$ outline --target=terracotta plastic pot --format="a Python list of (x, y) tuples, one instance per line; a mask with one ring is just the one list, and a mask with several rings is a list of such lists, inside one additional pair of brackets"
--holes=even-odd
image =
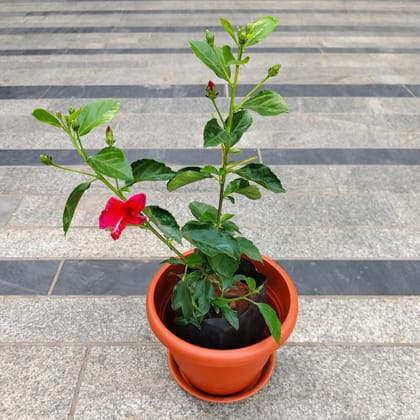
[[(173, 266), (165, 263), (151, 281), (146, 298), (146, 311), (150, 325), (157, 338), (168, 350), (168, 365), (173, 376), (180, 386), (192, 395), (205, 400), (220, 402), (229, 402), (243, 399), (253, 394), (263, 387), (270, 377), (274, 368), (275, 354), (278, 346), (274, 339), (270, 336), (253, 345), (231, 350), (219, 350), (200, 347), (182, 340), (170, 331), (164, 324), (165, 314), (170, 303), (172, 290), (178, 279), (173, 273), (181, 273), (183, 269), (182, 265)], [(267, 277), (267, 293), (268, 301), (275, 309), (282, 323), (281, 346), (290, 335), (296, 323), (298, 308), (298, 302), (296, 290), (288, 274), (271, 259), (263, 256), (263, 263), (254, 262), (257, 269)]]

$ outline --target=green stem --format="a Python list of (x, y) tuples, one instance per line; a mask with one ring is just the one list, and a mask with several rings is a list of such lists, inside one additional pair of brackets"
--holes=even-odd
[[(217, 227), (220, 227), (220, 222), (222, 214), (223, 203), (224, 197), (224, 193), (227, 175), (227, 162), (230, 148), (229, 145), (222, 146), (222, 164), (221, 162), (222, 173), (220, 177), (219, 185), (219, 198), (217, 214), (216, 223)], [(237, 83), (239, 74), (240, 65), (236, 63), (233, 82), (231, 85), (231, 93), (229, 111), (228, 120), (226, 126), (226, 131), (229, 132), (231, 131), (233, 122), (233, 117), (235, 106), (234, 107), (235, 100)], [(238, 49), (237, 61), (240, 62), (243, 53), (244, 47), (243, 45), (240, 45)]]
[(54, 162), (51, 162), (50, 165), (63, 170), (71, 172), (76, 173), (87, 176), (97, 178), (97, 175), (92, 173), (87, 172), (78, 170), (60, 165)]
[(244, 96), (238, 104), (234, 106), (235, 111), (236, 110), (240, 108), (249, 98), (250, 97), (271, 77), (268, 75), (263, 79), (249, 92)]
[(182, 262), (185, 262), (185, 258), (181, 252), (172, 244), (171, 240), (168, 239), (163, 236), (158, 230), (153, 227), (149, 221), (145, 221), (142, 225), (138, 225), (138, 227), (147, 229), (148, 230), (153, 234), (162, 242), (181, 259)]
[(216, 111), (221, 122), (223, 126), (224, 127), (225, 127), (225, 123), (223, 119), (223, 117), (217, 104), (215, 99), (211, 98), (211, 100)]

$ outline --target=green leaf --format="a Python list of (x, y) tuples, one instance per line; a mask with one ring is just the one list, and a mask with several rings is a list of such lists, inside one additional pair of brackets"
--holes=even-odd
[(183, 281), (179, 281), (175, 286), (172, 293), (171, 305), (173, 310), (181, 309), (183, 316), (187, 319), (191, 319), (193, 316), (193, 308), (191, 296), (188, 286), (187, 282)]
[(214, 297), (214, 290), (210, 282), (206, 279), (202, 279), (195, 283), (195, 288), (193, 297), (197, 305), (196, 309), (201, 316), (205, 315), (209, 312), (212, 301)]
[(214, 227), (213, 223), (209, 222), (190, 221), (186, 223), (181, 230), (184, 237), (206, 255), (210, 257), (214, 257), (218, 254), (224, 254), (236, 259), (239, 259), (240, 255), (239, 247), (235, 240), (228, 234)]
[(240, 178), (231, 181), (227, 186), (225, 190), (225, 196), (235, 193), (242, 195), (252, 200), (256, 200), (261, 198), (261, 194), (259, 190), (255, 185), (251, 185), (246, 179)]
[(243, 254), (247, 256), (251, 259), (255, 261), (259, 261), (262, 262), (262, 257), (258, 249), (253, 243), (253, 242), (243, 237), (237, 237), (236, 240), (238, 242), (240, 249), (241, 254)]
[(268, 327), (271, 334), (278, 345), (280, 345), (281, 327), (281, 323), (274, 309), (270, 305), (263, 303), (254, 302), (255, 305), (257, 305), (259, 311)]
[(59, 128), (63, 128), (59, 120), (53, 115), (46, 110), (45, 109), (37, 108), (32, 112), (32, 116), (39, 121), (43, 123), (48, 124)]
[(221, 127), (219, 125), (216, 118), (212, 118), (205, 126), (203, 135), (204, 141), (204, 147), (213, 147), (217, 146), (221, 144), (229, 144), (235, 140), (235, 138), (232, 134), (227, 132)]
[(224, 59), (223, 54), (220, 48), (216, 47), (212, 48), (206, 41), (189, 41), (191, 49), (196, 56), (219, 77), (229, 82), (230, 74), (231, 74), (230, 67), (225, 63)]
[(237, 314), (228, 305), (224, 306), (220, 308), (222, 312), (223, 316), (226, 320), (235, 330), (239, 330), (239, 320)]
[(194, 217), (198, 220), (204, 222), (216, 222), (217, 218), (217, 209), (210, 205), (202, 202), (194, 201), (189, 204), (189, 208)]
[(168, 211), (157, 206), (145, 206), (144, 212), (151, 222), (155, 224), (164, 235), (165, 237), (178, 242), (178, 243), (182, 243), (182, 235), (178, 224), (176, 220), (172, 214)]
[(242, 65), (246, 64), (250, 61), (250, 57), (248, 56), (241, 60), (238, 60), (234, 57), (232, 52), (230, 46), (226, 45), (221, 48), (222, 55), (227, 66), (234, 65)]
[(120, 104), (120, 100), (110, 99), (103, 100), (95, 101), (89, 103), (82, 107), (79, 116), (78, 114), (77, 122), (79, 127), (78, 132), (80, 136), (86, 135), (88, 133), (94, 128), (107, 123), (110, 122), (117, 113), (119, 109)]
[(250, 24), (250, 36), (245, 45), (246, 47), (254, 45), (258, 43), (269, 36), (273, 32), (277, 25), (278, 20), (270, 16), (266, 16), (258, 19), (254, 21)]
[(253, 293), (256, 289), (256, 282), (254, 278), (250, 277), (246, 277), (245, 280), (246, 283), (251, 293)]
[(276, 92), (269, 90), (261, 90), (255, 95), (245, 101), (242, 105), (243, 108), (252, 110), (264, 116), (273, 116), (288, 112), (288, 107), (283, 97)]
[(235, 42), (237, 44), (236, 36), (235, 35), (231, 22), (229, 21), (225, 18), (221, 17), (220, 20), (220, 22), (222, 26), (225, 30), (232, 38)]
[(285, 192), (280, 181), (276, 175), (272, 172), (270, 168), (262, 164), (256, 163), (251, 163), (235, 171), (234, 172), (242, 177), (257, 183), (270, 191), (278, 193), (279, 192)]
[(201, 172), (201, 168), (197, 167), (187, 167), (178, 171), (170, 180), (167, 184), (168, 191), (173, 191), (179, 188), (188, 184), (196, 182), (207, 178), (211, 178), (211, 175)]
[(69, 229), (72, 220), (76, 209), (79, 202), (82, 196), (86, 190), (90, 188), (91, 182), (85, 182), (80, 184), (72, 191), (67, 199), (64, 210), (62, 220), (63, 228), (65, 235)]
[(222, 277), (227, 279), (232, 278), (234, 274), (237, 270), (239, 266), (240, 260), (238, 259), (232, 258), (224, 254), (217, 254), (217, 255), (209, 257), (208, 258), (209, 263), (212, 269), (218, 274)]
[(248, 111), (244, 110), (241, 110), (234, 113), (232, 123), (231, 134), (235, 139), (230, 141), (230, 146), (234, 145), (240, 140), (242, 136), (248, 129), (252, 123), (252, 118)]
[(163, 163), (155, 160), (149, 159), (141, 159), (131, 163), (134, 181), (130, 184), (134, 184), (135, 182), (148, 181), (168, 181), (174, 176), (175, 172), (170, 168)]
[(101, 174), (115, 179), (119, 179), (127, 181), (133, 181), (133, 175), (131, 167), (122, 150), (112, 146), (110, 146), (103, 149), (94, 155), (88, 158), (88, 163), (92, 166), (94, 170)]

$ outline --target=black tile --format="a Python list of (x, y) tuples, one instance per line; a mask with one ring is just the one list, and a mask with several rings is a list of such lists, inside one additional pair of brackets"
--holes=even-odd
[(420, 85), (416, 85), (410, 84), (411, 85), (406, 85), (407, 89), (409, 89), (409, 91), (413, 93), (416, 97), (420, 97)]
[(278, 262), (288, 273), (292, 279), (299, 294), (306, 295), (420, 295), (420, 260), (408, 261), (385, 260), (367, 261), (336, 261), (330, 260), (326, 261), (306, 260), (284, 260)]
[(118, 260), (67, 260), (64, 263), (58, 280), (52, 293), (55, 295), (142, 295), (146, 293), (147, 287), (153, 275), (159, 268), (161, 262), (152, 260), (148, 261)]
[(0, 295), (22, 295), (47, 294), (59, 266), (59, 261), (53, 260), (39, 260), (29, 261), (26, 260), (22, 261), (0, 261)]
[[(168, 164), (189, 165), (201, 165), (210, 164), (217, 165), (220, 161), (220, 150), (211, 148), (206, 150), (198, 149), (129, 149), (125, 150), (125, 155), (130, 162), (141, 159), (154, 159)], [(43, 165), (39, 159), (40, 154), (48, 155), (52, 157), (54, 162), (63, 165), (76, 165), (82, 163), (81, 158), (76, 151), (72, 150), (58, 149), (33, 150), (25, 149), (19, 149), (17, 150), (0, 150), (0, 166), (8, 166)], [(242, 149), (242, 154), (238, 155), (231, 155), (232, 160), (243, 160), (258, 155), (257, 149)], [(95, 154), (99, 150), (89, 149), (85, 149), (88, 156)]]
[[(4, 27), (0, 28), (0, 35), (7, 35), (40, 34), (59, 34), (112, 33), (194, 33), (192, 32), (202, 33), (206, 28), (212, 32), (224, 32), (224, 28), (217, 26), (198, 25), (198, 26), (187, 25), (179, 26), (170, 25), (160, 26), (145, 26), (73, 26), (69, 27), (65, 26), (49, 27)], [(420, 27), (413, 25), (313, 25), (282, 25), (275, 31), (280, 32), (302, 33), (309, 32), (327, 32), (374, 33), (397, 34), (411, 34), (420, 32)]]
[[(58, 86), (0, 86), (0, 99), (25, 99), (48, 98), (107, 98), (111, 97), (126, 98), (169, 98), (192, 97), (204, 97), (203, 85), (144, 86), (136, 85), (100, 85), (78, 86)], [(402, 85), (375, 84), (369, 85), (320, 85), (284, 84), (282, 85), (265, 85), (264, 89), (271, 89), (278, 92), (285, 97), (392, 97), (412, 97), (411, 93)], [(254, 86), (248, 85), (241, 85), (238, 89), (238, 96), (246, 94)], [(415, 95), (419, 95), (420, 85), (406, 85)], [(223, 92), (219, 92), (222, 97)]]
[(311, 149), (261, 149), (261, 153), (262, 161), (267, 164), (280, 165), (280, 164), (297, 165), (370, 165), (420, 165), (420, 149), (367, 149), (361, 148), (341, 149), (319, 148), (313, 148)]
[[(143, 54), (187, 54), (191, 53), (191, 48), (73, 48), (59, 49), (52, 48), (46, 49), (40, 48), (38, 49), (6, 49), (0, 50), (0, 56), (27, 56), (50, 55), (112, 55), (125, 54), (129, 55), (134, 54), (138, 55)], [(319, 53), (328, 54), (420, 54), (420, 48), (384, 47), (366, 47), (356, 48), (324, 47), (320, 48), (316, 47), (258, 47), (252, 52), (258, 54), (264, 54), (268, 53), (279, 54), (321, 54)]]
[[(275, 85), (266, 84), (262, 89), (270, 89), (277, 92), (286, 98), (289, 97), (412, 97), (412, 95), (405, 89), (403, 85), (393, 84), (325, 84), (318, 85), (312, 84), (273, 84)], [(252, 89), (253, 85), (242, 85), (238, 87), (238, 96), (244, 95)]]

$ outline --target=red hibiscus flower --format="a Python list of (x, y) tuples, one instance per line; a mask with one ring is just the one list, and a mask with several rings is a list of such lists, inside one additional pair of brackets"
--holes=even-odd
[(147, 219), (146, 217), (138, 214), (145, 208), (146, 197), (145, 194), (141, 193), (132, 196), (126, 201), (119, 200), (118, 198), (112, 197), (109, 199), (104, 209), (101, 213), (99, 219), (99, 228), (103, 229), (111, 227), (111, 236), (115, 241), (119, 238), (123, 230), (129, 225), (136, 225), (144, 223)]

